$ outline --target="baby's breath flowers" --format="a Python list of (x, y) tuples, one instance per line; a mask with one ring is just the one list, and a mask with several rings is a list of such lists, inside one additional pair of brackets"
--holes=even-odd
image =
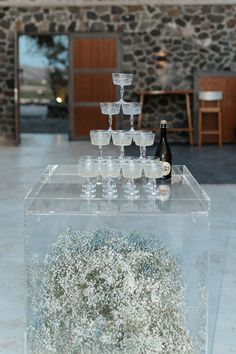
[(28, 322), (28, 336), (32, 353), (43, 354), (49, 353), (66, 354), (194, 354), (193, 342), (186, 325), (184, 314), (184, 286), (182, 276), (181, 260), (170, 252), (155, 236), (149, 236), (134, 231), (126, 235), (109, 229), (75, 232), (71, 229), (60, 236), (49, 251), (41, 265), (37, 260), (29, 265), (30, 278), (28, 300), (31, 312), (31, 316)]

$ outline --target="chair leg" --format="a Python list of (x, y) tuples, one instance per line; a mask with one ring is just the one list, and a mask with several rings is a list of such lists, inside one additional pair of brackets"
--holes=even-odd
[(221, 111), (219, 111), (218, 116), (218, 122), (219, 138), (219, 146), (222, 146), (222, 118)]
[(199, 112), (198, 119), (198, 146), (202, 146), (202, 114), (203, 113)]

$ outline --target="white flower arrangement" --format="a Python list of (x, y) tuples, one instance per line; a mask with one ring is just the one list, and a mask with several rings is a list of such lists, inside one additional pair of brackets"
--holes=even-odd
[(97, 230), (92, 232), (86, 231), (75, 232), (70, 229), (64, 234), (59, 236), (41, 264), (37, 261), (30, 263), (28, 268), (29, 276), (29, 283), (28, 304), (31, 311), (27, 325), (28, 342), (30, 347), (30, 353), (39, 354), (55, 353), (60, 354), (195, 354), (193, 340), (187, 328), (184, 313), (184, 283), (182, 277), (182, 271), (181, 260), (170, 252), (155, 236), (145, 235), (134, 231), (126, 235), (107, 229)]

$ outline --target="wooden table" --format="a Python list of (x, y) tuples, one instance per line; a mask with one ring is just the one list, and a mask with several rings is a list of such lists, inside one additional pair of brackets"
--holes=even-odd
[[(193, 127), (191, 110), (190, 101), (190, 97), (193, 93), (193, 91), (191, 90), (152, 90), (148, 91), (140, 91), (140, 103), (144, 104), (144, 97), (146, 96), (150, 96), (171, 95), (183, 95), (185, 96), (186, 104), (187, 124), (188, 123), (187, 127), (183, 128), (169, 128), (168, 131), (175, 132), (181, 132), (183, 131), (188, 132), (190, 145), (193, 145)], [(138, 118), (138, 129), (141, 129), (142, 121), (142, 113), (141, 113)], [(159, 131), (159, 128), (156, 128), (155, 131)]]

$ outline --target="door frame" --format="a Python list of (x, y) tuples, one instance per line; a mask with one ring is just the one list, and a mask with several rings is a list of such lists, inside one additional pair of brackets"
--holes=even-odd
[(20, 77), (19, 54), (19, 36), (20, 36), (19, 32), (16, 32), (15, 35), (14, 42), (15, 40), (14, 51), (15, 60), (14, 63), (14, 103), (15, 123), (15, 146), (19, 146), (21, 141), (21, 137), (20, 130), (21, 132), (20, 119), (20, 104), (19, 100), (20, 94), (19, 89), (20, 91), (20, 84), (19, 86)]
[[(70, 34), (69, 45), (69, 92), (68, 90), (69, 96), (69, 115), (70, 119), (69, 124), (69, 140), (73, 141), (78, 140), (74, 133), (74, 101), (73, 97), (74, 91), (74, 80), (73, 55), (74, 57), (72, 41), (76, 38), (99, 38), (97, 39), (106, 38), (112, 38), (116, 39), (117, 45), (117, 51), (116, 55), (117, 63), (117, 68), (121, 71), (121, 61), (122, 56), (121, 49), (121, 35), (123, 34), (117, 33), (111, 33), (101, 32), (97, 33), (89, 32), (76, 32)], [(100, 69), (94, 68), (96, 69), (89, 69), (89, 71), (96, 73), (97, 72), (111, 72), (111, 69), (104, 69), (100, 68)], [(80, 72), (87, 72), (88, 69), (81, 69)], [(118, 87), (116, 87), (116, 96), (118, 99)], [(80, 140), (86, 139), (88, 138), (80, 137)]]
[[(15, 123), (15, 143), (17, 146), (20, 145), (21, 139), (21, 127), (20, 104), (20, 54), (19, 49), (20, 51), (19, 40), (20, 36), (25, 35), (59, 35), (64, 35), (68, 37), (68, 61), (69, 67), (70, 65), (70, 33), (60, 32), (52, 32), (48, 31), (44, 32), (35, 32), (17, 31), (15, 34), (15, 42), (14, 51), (15, 55), (14, 70), (14, 101)], [(68, 133), (67, 131), (68, 137), (68, 141), (70, 138), (70, 121), (71, 119), (70, 114), (69, 99), (70, 77), (70, 67), (68, 69), (68, 86), (67, 90), (68, 94)]]
[(215, 70), (213, 71), (203, 70), (199, 70), (201, 71), (196, 71), (194, 74), (194, 92), (193, 111), (193, 116), (194, 136), (194, 143), (197, 144), (198, 142), (198, 116), (199, 102), (198, 98), (199, 86), (199, 79), (207, 76), (210, 77), (236, 77), (236, 71), (219, 71)]

